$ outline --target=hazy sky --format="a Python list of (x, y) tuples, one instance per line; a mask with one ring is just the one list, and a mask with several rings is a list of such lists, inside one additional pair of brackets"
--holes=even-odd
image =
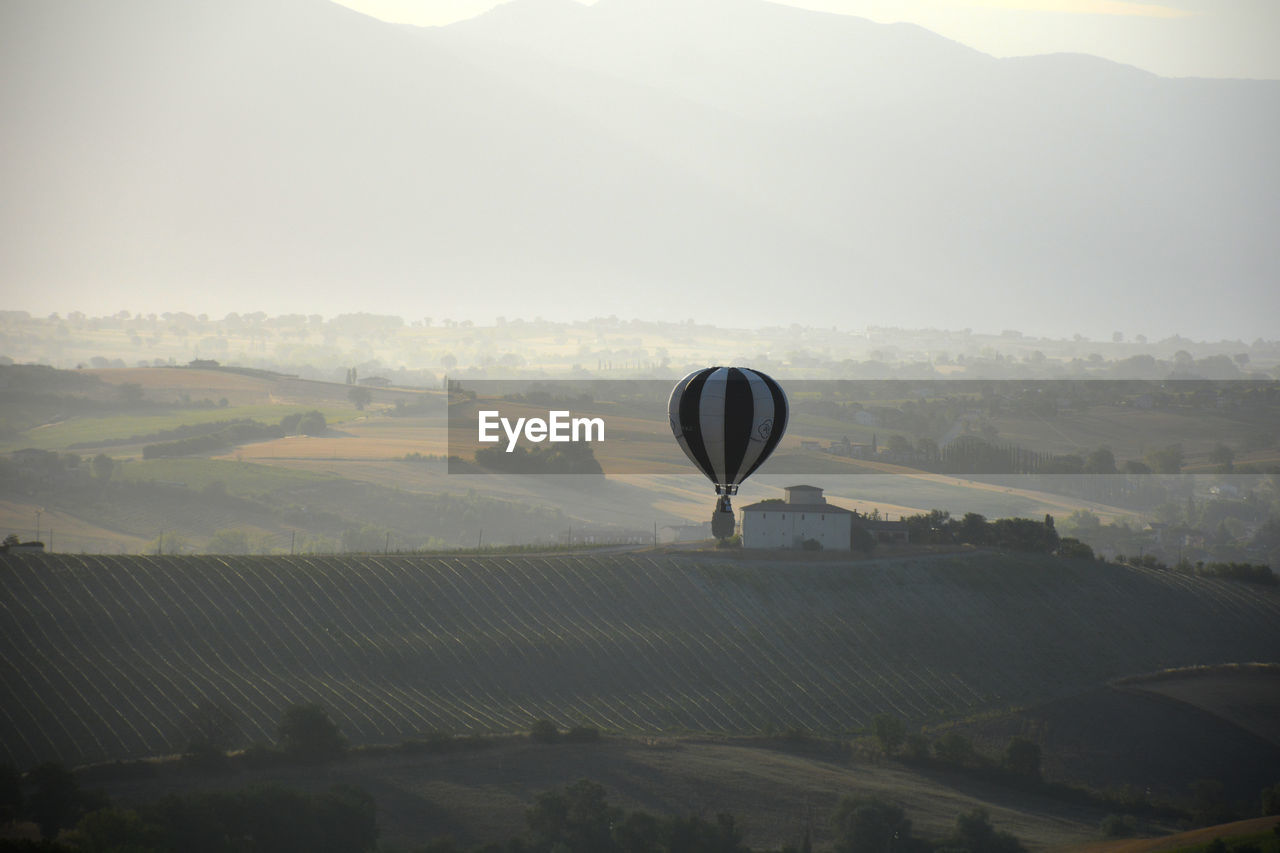
[[(998, 57), (1057, 52), (1090, 53), (1168, 76), (1246, 77), (1280, 79), (1280, 0), (778, 0), (799, 7), (860, 16), (883, 22), (910, 21)], [(337, 0), (344, 5), (384, 20), (421, 25), (441, 25), (476, 16), (498, 4), (490, 0)]]

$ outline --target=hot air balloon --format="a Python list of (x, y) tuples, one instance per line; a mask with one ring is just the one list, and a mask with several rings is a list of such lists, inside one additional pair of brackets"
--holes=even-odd
[(689, 374), (676, 384), (669, 401), (669, 414), (672, 429), (677, 442), (688, 457), (712, 482), (719, 497), (712, 521), (712, 532), (718, 538), (728, 538), (735, 528), (730, 496), (737, 494), (738, 486), (768, 458), (784, 434), (788, 416), (787, 398), (776, 381), (761, 372), (739, 367), (709, 367)]

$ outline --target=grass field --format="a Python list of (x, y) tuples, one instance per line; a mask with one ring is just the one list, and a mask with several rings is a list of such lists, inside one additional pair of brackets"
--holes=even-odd
[(520, 738), (499, 740), (486, 749), (434, 756), (364, 754), (326, 769), (321, 778), (312, 770), (283, 768), (213, 780), (164, 768), (152, 779), (110, 783), (109, 792), (120, 803), (144, 802), (173, 791), (270, 781), (302, 789), (321, 789), (335, 783), (354, 784), (375, 794), (382, 840), (410, 850), (432, 837), (450, 835), (467, 845), (503, 841), (524, 832), (523, 813), (538, 793), (588, 778), (605, 786), (610, 804), (662, 814), (735, 814), (753, 848), (773, 848), (799, 843), (805, 824), (812, 826), (818, 848), (829, 842), (828, 814), (841, 797), (878, 795), (903, 805), (917, 833), (942, 838), (953, 828), (956, 815), (979, 806), (988, 808), (997, 827), (1013, 832), (1033, 850), (1080, 845), (1098, 837), (1098, 825), (1104, 814), (1099, 808), (1059, 803), (1037, 794), (988, 787), (958, 774), (923, 773), (894, 762), (842, 757), (792, 744), (696, 738), (608, 737), (595, 744), (542, 746)]
[(227, 459), (183, 458), (164, 459), (134, 460), (122, 465), (115, 477), (125, 481), (156, 481), (164, 483), (180, 483), (191, 489), (202, 490), (215, 483), (223, 483), (232, 494), (261, 495), (279, 489), (322, 483), (335, 479), (321, 474)]
[[(145, 440), (131, 445), (99, 446), (104, 442), (151, 434), (185, 425), (201, 424), (236, 419), (251, 419), (273, 424), (289, 413), (310, 411), (314, 406), (263, 404), (221, 408), (159, 409), (149, 413), (135, 413), (97, 417), (73, 417), (29, 430), (19, 438), (0, 446), (0, 452), (29, 447), (50, 450), (67, 450), (78, 445), (85, 445), (74, 451), (83, 455), (103, 451), (113, 456), (139, 455)], [(330, 424), (340, 424), (354, 415), (354, 409), (329, 409), (321, 410)]]
[(1081, 846), (1064, 848), (1072, 853), (1174, 853), (1202, 853), (1215, 838), (1221, 838), (1231, 842), (1240, 841), (1258, 842), (1275, 835), (1271, 830), (1280, 823), (1280, 815), (1255, 818), (1156, 837), (1096, 842)]

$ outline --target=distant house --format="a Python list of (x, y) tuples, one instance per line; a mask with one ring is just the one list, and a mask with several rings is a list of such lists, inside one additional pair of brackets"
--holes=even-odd
[(45, 549), (45, 544), (40, 541), (19, 542), (16, 535), (11, 534), (5, 538), (2, 544), (0, 544), (0, 553), (43, 553)]
[(827, 503), (821, 488), (805, 485), (799, 485), (785, 488), (786, 499), (763, 501), (741, 508), (742, 545), (746, 548), (802, 548), (806, 539), (815, 541), (825, 550), (850, 550), (852, 525), (854, 513), (846, 509)]

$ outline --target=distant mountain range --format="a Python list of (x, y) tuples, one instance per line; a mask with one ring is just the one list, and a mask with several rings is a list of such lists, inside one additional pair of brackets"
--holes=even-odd
[(690, 317), (723, 325), (779, 323), (1007, 328), (1050, 334), (1136, 332), (1215, 338), (1274, 337), (1280, 309), (1280, 81), (1168, 79), (1085, 55), (998, 60), (913, 26), (881, 24), (750, 0), (515, 0), (471, 21), (431, 30), (384, 24), (322, 0), (112, 0), (8, 0), (0, 11), (0, 276), (9, 306), (39, 310), (378, 311), (409, 316)]

